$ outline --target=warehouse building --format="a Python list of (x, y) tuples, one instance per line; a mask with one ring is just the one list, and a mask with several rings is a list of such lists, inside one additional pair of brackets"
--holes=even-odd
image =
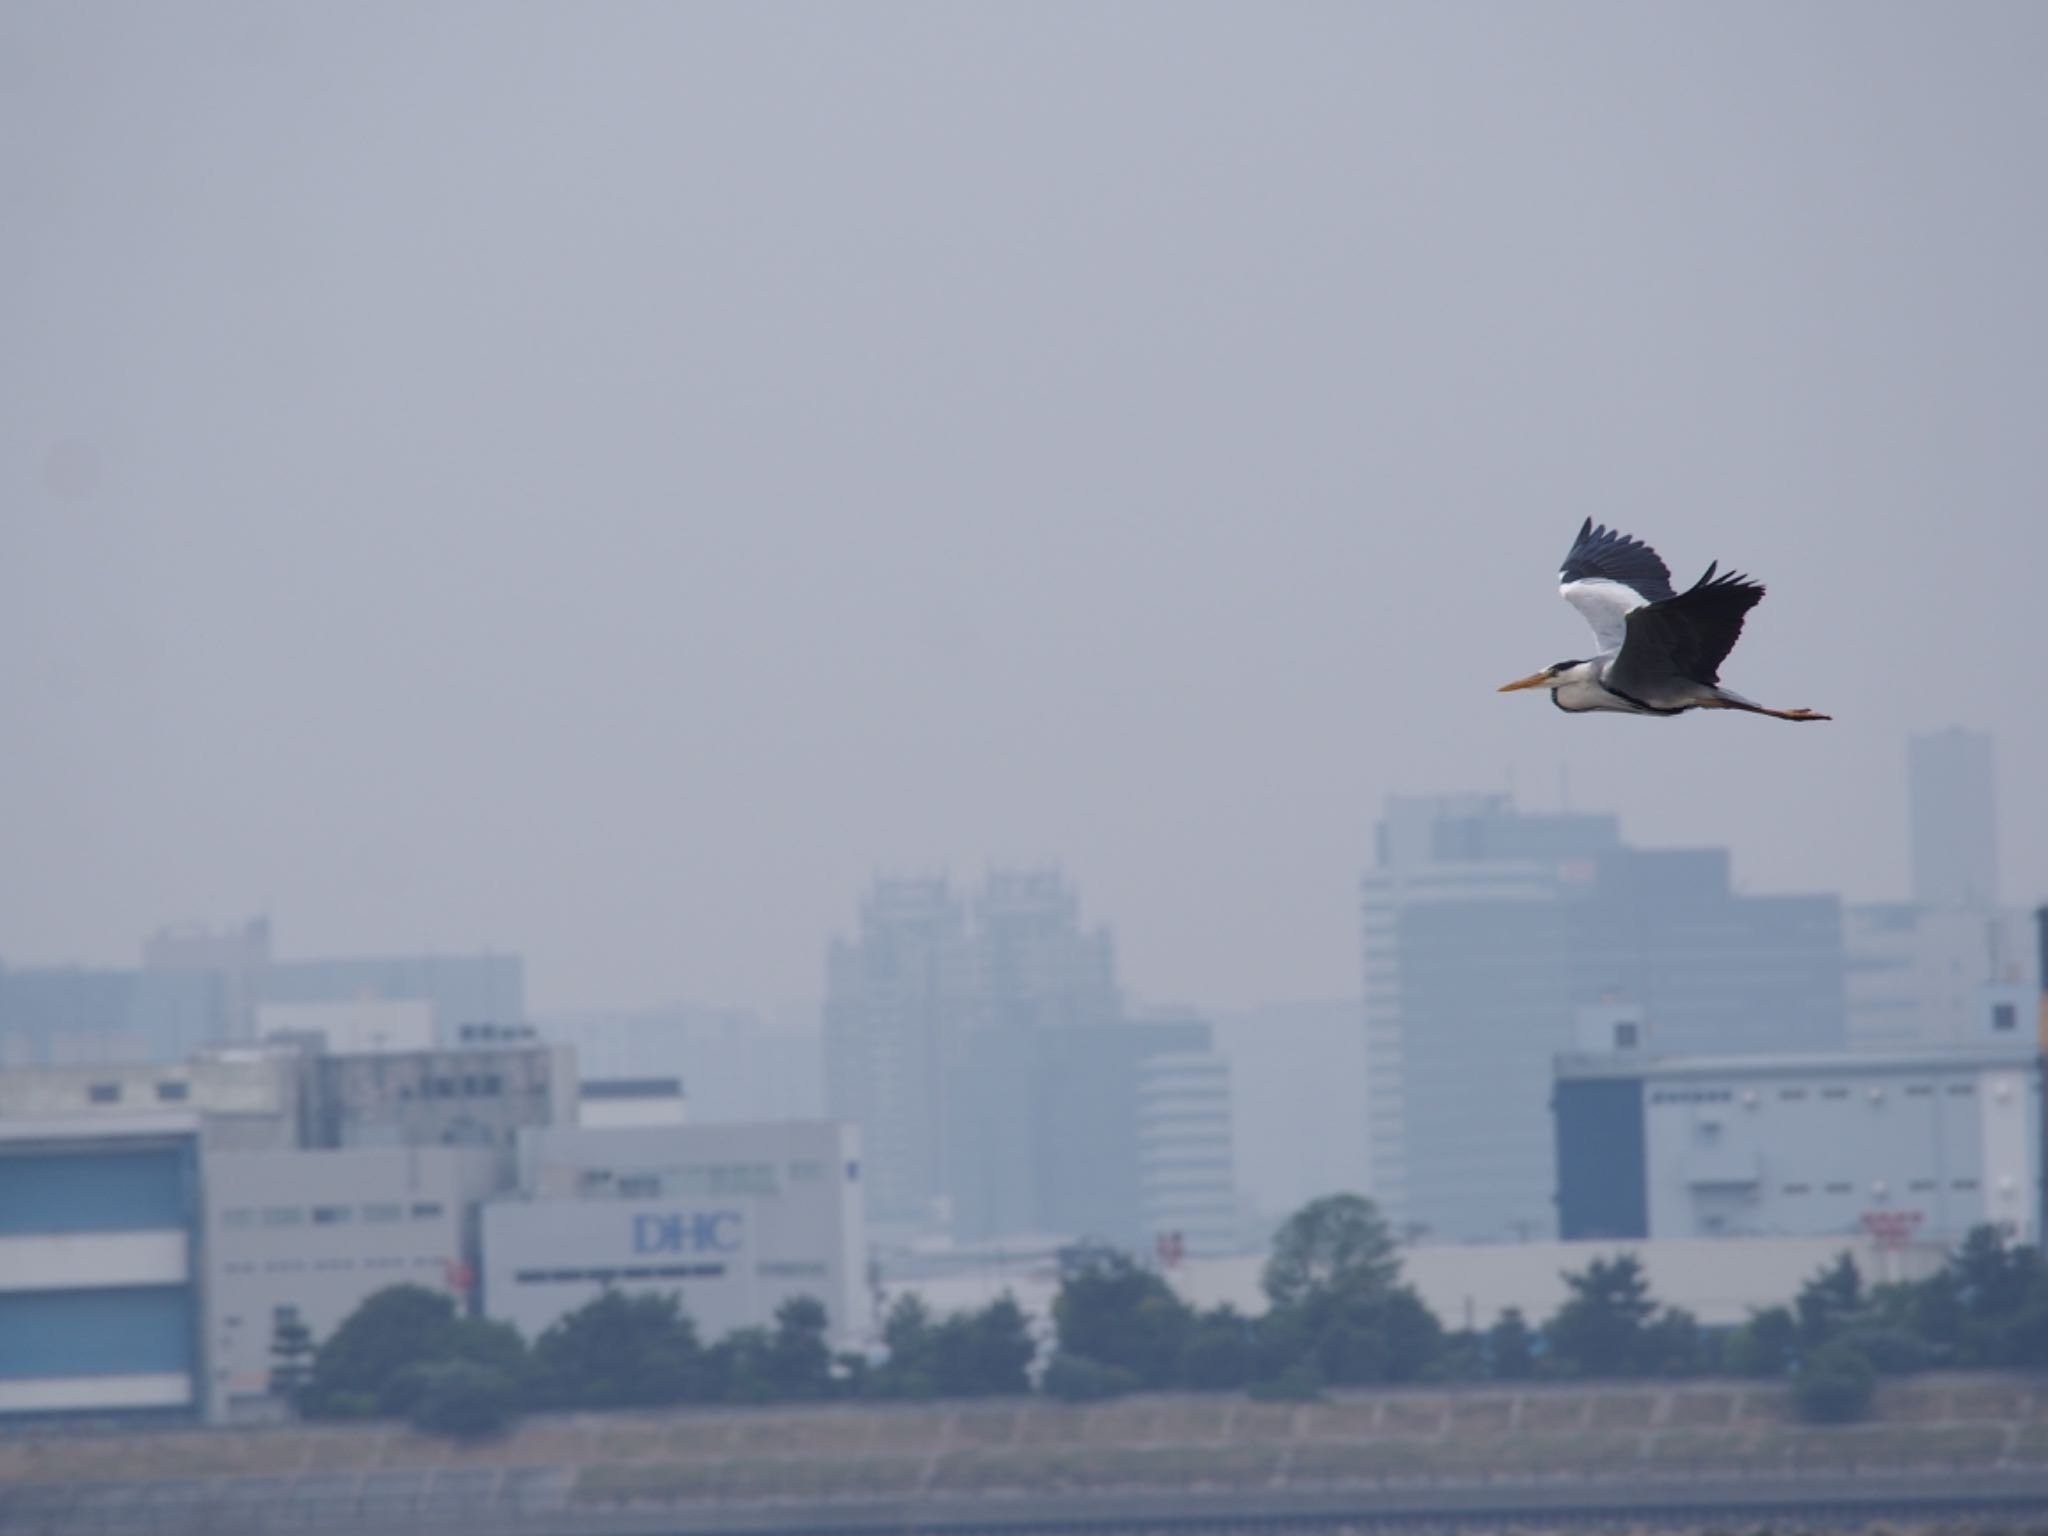
[(2042, 1060), (2029, 1042), (1937, 1051), (1761, 1057), (1647, 1058), (1627, 1052), (1557, 1059), (1554, 1099), (1559, 1220), (1565, 1239), (1690, 1238), (1880, 1233), (1920, 1242), (1951, 1243), (1979, 1224), (1995, 1223), (2019, 1242), (2038, 1241), (2042, 1184)]
[(204, 1157), (206, 1413), (215, 1422), (274, 1417), (279, 1407), (270, 1396), (271, 1349), (281, 1323), (304, 1323), (316, 1343), (323, 1341), (372, 1294), (389, 1286), (413, 1283), (467, 1302), (477, 1265), (475, 1205), (498, 1189), (498, 1157), (487, 1147), (393, 1146), (265, 1152), (210, 1152)]
[(630, 1292), (676, 1292), (707, 1343), (741, 1327), (772, 1324), (776, 1309), (790, 1297), (812, 1296), (825, 1306), (833, 1339), (849, 1346), (867, 1326), (866, 1255), (858, 1131), (839, 1122), (792, 1122), (752, 1125), (650, 1126), (595, 1129), (558, 1127), (521, 1133), (519, 1196), (489, 1201), (481, 1213), (485, 1312), (515, 1325), (529, 1340), (611, 1286)]

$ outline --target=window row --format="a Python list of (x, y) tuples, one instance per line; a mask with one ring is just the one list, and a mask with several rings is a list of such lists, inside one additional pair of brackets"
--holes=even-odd
[[(121, 1103), (124, 1096), (124, 1084), (118, 1081), (107, 1081), (88, 1084), (87, 1101), (97, 1104)], [(186, 1102), (190, 1096), (190, 1083), (184, 1080), (166, 1079), (154, 1083), (155, 1098), (159, 1102)]]
[(221, 1212), (221, 1226), (227, 1229), (246, 1229), (254, 1227), (290, 1227), (310, 1224), (325, 1226), (347, 1225), (360, 1218), (365, 1224), (388, 1224), (407, 1220), (438, 1220), (446, 1214), (445, 1204), (435, 1201), (412, 1202), (371, 1202), (356, 1206), (347, 1204), (252, 1206), (228, 1207)]
[[(1857, 1186), (1851, 1181), (1833, 1181), (1821, 1185), (1823, 1192), (1830, 1194), (1853, 1194)], [(1812, 1193), (1814, 1185), (1804, 1182), (1787, 1182), (1780, 1187), (1783, 1195), (1803, 1195)], [(1931, 1192), (1940, 1189), (1940, 1180), (1912, 1180), (1907, 1187), (1912, 1192)], [(1980, 1187), (1979, 1180), (1972, 1178), (1958, 1178), (1950, 1181), (1949, 1188), (1960, 1191), (1974, 1191)]]
[(283, 1258), (264, 1261), (232, 1260), (223, 1264), (222, 1270), (227, 1275), (280, 1274), (289, 1273), (375, 1271), (443, 1269), (446, 1262), (441, 1256), (421, 1256), (410, 1258), (399, 1256), (375, 1256), (359, 1259), (347, 1255), (314, 1260)]

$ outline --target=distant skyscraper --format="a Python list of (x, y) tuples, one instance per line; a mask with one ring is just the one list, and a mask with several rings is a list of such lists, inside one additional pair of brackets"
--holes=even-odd
[(0, 1067), (181, 1060), (204, 1045), (228, 1037), (229, 1003), (219, 976), (200, 972), (103, 970), (51, 967), (12, 969), (0, 965)]
[(863, 904), (860, 938), (831, 950), (826, 1013), (829, 1112), (864, 1125), (870, 1207), (882, 1221), (947, 1229), (974, 1241), (1023, 1233), (1097, 1236), (1129, 1247), (1147, 1247), (1163, 1232), (1180, 1232), (1189, 1253), (1228, 1245), (1233, 1204), (1227, 1064), (1212, 1052), (1209, 1025), (1192, 1018), (1128, 1019), (1120, 996), (1109, 933), (1082, 926), (1076, 893), (1056, 871), (992, 873), (967, 910), (943, 880), (880, 881)]
[(1908, 773), (1912, 899), (1918, 906), (1986, 911), (1997, 904), (1996, 827), (1992, 738), (1988, 734), (1954, 728), (1909, 738)]
[(255, 998), (258, 981), (271, 960), (271, 932), (268, 918), (256, 918), (235, 929), (216, 931), (189, 924), (162, 929), (145, 943), (143, 969), (150, 973), (194, 973), (218, 977), (223, 991), (225, 1038), (246, 1041), (256, 1037)]
[(938, 1217), (947, 1188), (947, 1078), (951, 1051), (974, 1010), (973, 958), (967, 939), (965, 908), (943, 878), (878, 880), (862, 903), (858, 937), (834, 942), (828, 957), (824, 1020), (827, 1104), (832, 1117), (862, 1125), (869, 1215), (880, 1222), (925, 1225)]
[(1555, 1233), (1548, 1075), (1556, 1052), (1634, 1044), (1666, 1054), (1833, 1049), (1844, 1039), (1842, 919), (1836, 898), (1735, 896), (1724, 850), (1642, 851), (1624, 847), (1611, 815), (1520, 815), (1500, 796), (1391, 801), (1379, 834), (1380, 865), (1364, 879), (1368, 1159), (1371, 1190), (1395, 1222), (1447, 1240), (1515, 1239)]
[(1274, 1224), (1318, 1196), (1367, 1190), (1366, 1126), (1358, 1104), (1358, 1085), (1365, 1075), (1365, 1040), (1360, 1027), (1361, 1002), (1357, 998), (1267, 1006), (1216, 1018), (1216, 1046), (1228, 1058), (1237, 1185), (1261, 1221)]
[(1986, 734), (1953, 729), (1909, 738), (1906, 764), (1912, 893), (1910, 901), (1867, 904), (1845, 909), (1850, 1037), (1859, 1045), (1898, 1049), (1965, 1043), (1976, 1039), (1983, 1010), (2009, 989), (2030, 990), (2039, 980), (2032, 919), (2026, 910), (1998, 908), (1992, 739)]
[(572, 1044), (583, 1079), (676, 1078), (681, 1082), (692, 1124), (814, 1120), (823, 1117), (823, 1046), (814, 1021), (807, 1031), (778, 1030), (747, 1010), (674, 1004), (641, 1009), (571, 1012), (537, 1017), (536, 1026), (546, 1038)]
[(435, 1043), (444, 1047), (458, 1044), (465, 1025), (525, 1023), (523, 960), (518, 955), (410, 956), (271, 961), (258, 975), (255, 992), (258, 1033), (264, 1030), (266, 1011), (298, 1028), (328, 1006), (361, 1012), (375, 1005), (416, 1005), (409, 1011), (422, 1015)]

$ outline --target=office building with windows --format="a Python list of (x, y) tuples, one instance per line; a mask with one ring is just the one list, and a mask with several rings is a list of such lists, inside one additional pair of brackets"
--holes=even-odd
[(1843, 919), (1833, 896), (1751, 896), (1734, 893), (1725, 850), (1640, 850), (1626, 846), (1611, 815), (1520, 814), (1505, 795), (1391, 800), (1378, 831), (1378, 866), (1363, 879), (1368, 1182), (1396, 1229), (1413, 1238), (1463, 1242), (1529, 1240), (1555, 1235), (1548, 1077), (1553, 1055), (1589, 1044), (1588, 1033), (1633, 1034), (1640, 1046), (1661, 1053), (1815, 1051), (1838, 1048), (1844, 1040)]

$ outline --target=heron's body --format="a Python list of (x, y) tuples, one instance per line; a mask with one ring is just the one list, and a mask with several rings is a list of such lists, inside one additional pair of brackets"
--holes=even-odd
[(1794, 720), (1828, 719), (1810, 710), (1779, 710), (1765, 707), (1719, 684), (1719, 667), (1739, 637), (1746, 613), (1765, 595), (1763, 586), (1733, 572), (1716, 576), (1714, 564), (1689, 590), (1674, 591), (1664, 561), (1643, 542), (1595, 525), (1588, 518), (1560, 570), (1561, 593), (1588, 621), (1602, 650), (1590, 659), (1561, 662), (1501, 689), (1548, 688), (1557, 707), (1570, 713), (1607, 712), (1670, 716), (1701, 708), (1738, 710)]

